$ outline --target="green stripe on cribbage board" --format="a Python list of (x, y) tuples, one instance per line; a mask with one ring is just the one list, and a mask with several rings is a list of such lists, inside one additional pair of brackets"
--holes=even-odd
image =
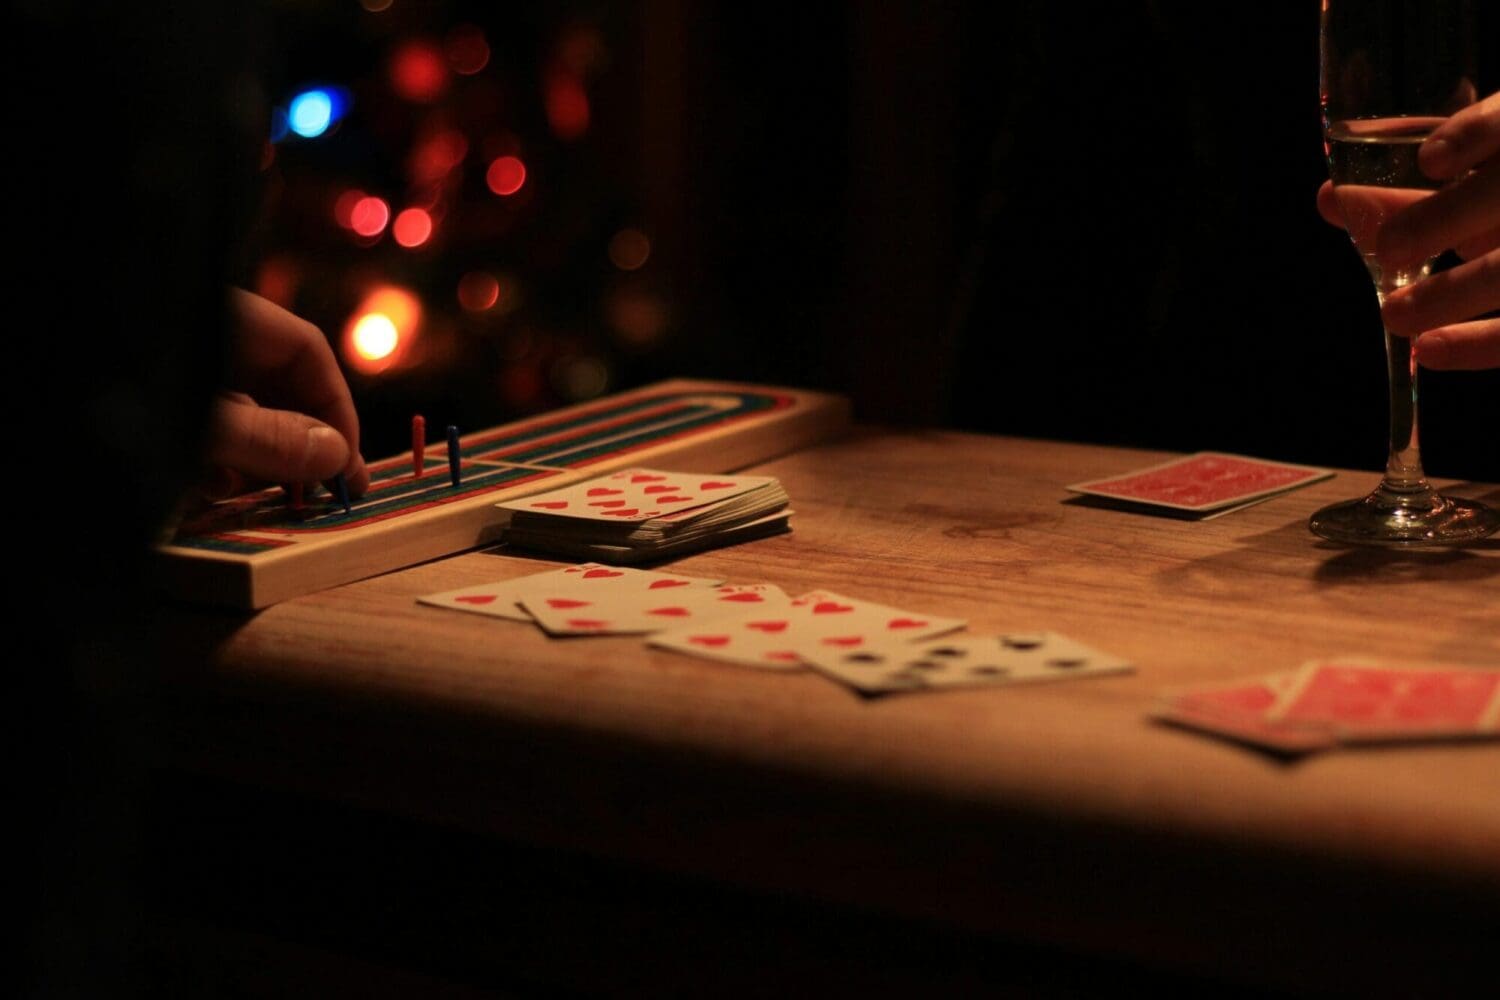
[(254, 555), (280, 548), (292, 543), (288, 541), (267, 540), (235, 535), (226, 533), (219, 535), (206, 535), (175, 539), (171, 541), (173, 545), (185, 548), (245, 555)]
[[(704, 417), (646, 430), (638, 434), (622, 438), (611, 435), (611, 440), (595, 446), (579, 448), (574, 444), (570, 450), (542, 452), (530, 459), (537, 464), (554, 464), (573, 469), (596, 459), (683, 436), (690, 431), (741, 417), (747, 414), (771, 408), (776, 404), (776, 397), (738, 394), (745, 405), (735, 410), (714, 410)], [(511, 460), (528, 460), (514, 456)]]
[[(463, 446), (460, 453), (467, 457), (480, 455), (600, 422), (627, 416), (632, 413), (669, 404), (679, 399), (701, 397), (709, 393), (699, 391), (653, 396), (630, 404), (601, 409), (580, 417), (549, 423), (534, 429), (488, 438), (481, 436), (479, 440)], [(702, 404), (695, 406), (682, 403), (682, 409), (688, 411), (706, 409)], [(658, 415), (651, 419), (667, 419), (671, 413)], [(604, 433), (613, 433), (616, 428), (607, 428)], [(501, 461), (516, 460), (508, 456)], [(729, 395), (724, 393), (711, 393), (715, 395)]]
[[(298, 524), (256, 526), (254, 530), (275, 533), (297, 534), (336, 530), (359, 526), (413, 511), (492, 491), (498, 487), (534, 478), (549, 478), (562, 473), (556, 471), (506, 467), (489, 472), (474, 473), (472, 465), (466, 478), (456, 487), (434, 476), (432, 485), (415, 494), (372, 503), (363, 498), (353, 505), (351, 513), (346, 515), (341, 509), (335, 509)], [(320, 494), (320, 499), (326, 500), (326, 494)]]

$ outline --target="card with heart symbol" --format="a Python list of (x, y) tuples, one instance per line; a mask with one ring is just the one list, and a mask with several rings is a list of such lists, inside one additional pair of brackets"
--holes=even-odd
[(741, 616), (750, 610), (768, 614), (785, 611), (791, 599), (777, 586), (766, 584), (707, 587), (684, 587), (663, 591), (618, 588), (587, 593), (566, 589), (555, 591), (540, 589), (521, 598), (521, 604), (551, 636), (648, 634), (690, 624), (700, 626), (716, 620)]
[(752, 612), (740, 616), (658, 633), (649, 638), (649, 645), (722, 661), (772, 670), (793, 670), (802, 668), (806, 652), (822, 649), (850, 650), (877, 643), (927, 638), (963, 628), (966, 621), (918, 614), (821, 590), (794, 598), (781, 613)]
[(691, 589), (716, 587), (724, 580), (585, 563), (535, 574), (461, 588), (419, 597), (419, 603), (523, 622), (535, 620), (519, 604), (526, 595), (541, 590), (560, 592), (669, 594)]
[(644, 469), (630, 469), (562, 489), (498, 505), (509, 517), (503, 536), (508, 545), (620, 565), (655, 560), (715, 546), (763, 537), (788, 531), (789, 497), (776, 479), (769, 477), (693, 474)]
[(603, 522), (609, 524), (636, 524), (709, 504), (718, 504), (749, 492), (767, 487), (777, 481), (771, 477), (693, 474), (636, 468), (608, 475), (549, 492), (496, 505), (517, 515)]

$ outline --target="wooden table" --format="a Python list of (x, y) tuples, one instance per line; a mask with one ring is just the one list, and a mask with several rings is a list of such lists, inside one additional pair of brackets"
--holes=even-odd
[[(661, 872), (959, 931), (1131, 961), (1164, 972), (1270, 987), (1431, 985), (1474, 970), (1500, 916), (1500, 745), (1441, 745), (1334, 752), (1292, 763), (1146, 721), (1154, 695), (1166, 686), (1290, 669), (1309, 658), (1348, 653), (1500, 666), (1500, 539), (1445, 553), (1395, 553), (1327, 547), (1306, 531), (1307, 515), (1326, 502), (1367, 492), (1377, 477), (1353, 472), (1220, 519), (1195, 524), (1072, 503), (1061, 485), (1161, 461), (1159, 453), (946, 433), (865, 431), (756, 469), (784, 482), (797, 510), (793, 534), (683, 559), (681, 571), (778, 584), (790, 593), (821, 587), (907, 608), (969, 618), (971, 631), (1054, 629), (1135, 661), (1135, 675), (1008, 689), (864, 700), (811, 673), (762, 673), (654, 650), (626, 637), (550, 642), (532, 627), (416, 605), (415, 596), (551, 567), (496, 550), (472, 552), (283, 603), (252, 618), (183, 608), (170, 615), (172, 660), (184, 664), (172, 741), (173, 765)], [(1500, 503), (1496, 486), (1460, 483), (1455, 492)]]

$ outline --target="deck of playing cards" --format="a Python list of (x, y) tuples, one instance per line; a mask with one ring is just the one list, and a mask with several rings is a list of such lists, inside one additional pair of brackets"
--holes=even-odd
[(1306, 485), (1331, 477), (1329, 470), (1214, 452), (1202, 452), (1165, 463), (1105, 479), (1098, 479), (1064, 487), (1071, 492), (1108, 500), (1123, 508), (1203, 521), (1237, 511)]
[(1165, 693), (1152, 716), (1159, 720), (1287, 755), (1307, 753), (1340, 745), (1446, 739), (1500, 739), (1500, 669), (1450, 666), (1409, 666), (1350, 658), (1308, 662), (1298, 671), (1182, 689)]
[(692, 551), (758, 538), (789, 530), (789, 498), (777, 480), (771, 477), (696, 474), (644, 469), (629, 469), (554, 491), (499, 504), (510, 516), (502, 537), (513, 546), (618, 564), (652, 561)]

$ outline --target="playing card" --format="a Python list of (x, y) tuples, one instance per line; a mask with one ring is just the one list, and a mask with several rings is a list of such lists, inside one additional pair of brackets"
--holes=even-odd
[(1445, 666), (1409, 666), (1354, 659), (1314, 661), (1305, 665), (1281, 699), (1267, 713), (1267, 720), (1293, 724), (1326, 724), (1341, 742), (1355, 742), (1437, 738), (1500, 738), (1500, 669)]
[(1283, 492), (1333, 476), (1329, 470), (1214, 452), (1202, 452), (1120, 476), (1066, 486), (1072, 492), (1190, 512), (1206, 512)]
[(816, 591), (796, 597), (781, 613), (752, 613), (699, 626), (675, 629), (651, 636), (651, 645), (732, 663), (770, 669), (800, 669), (805, 651), (818, 648), (850, 650), (882, 641), (923, 639), (959, 629), (966, 624), (963, 620), (924, 615), (846, 597), (826, 591)]
[(524, 622), (534, 620), (519, 605), (520, 598), (534, 588), (555, 589), (564, 587), (589, 591), (610, 589), (663, 593), (682, 588), (718, 586), (723, 580), (605, 566), (595, 563), (585, 563), (555, 570), (447, 591), (417, 598), (419, 603)]
[(627, 523), (644, 521), (686, 509), (724, 501), (775, 482), (772, 477), (693, 474), (643, 469), (630, 469), (552, 491), (502, 503), (498, 507), (520, 513), (615, 523)]
[(1310, 722), (1301, 724), (1267, 721), (1266, 714), (1288, 691), (1296, 678), (1295, 673), (1283, 673), (1179, 689), (1164, 693), (1160, 704), (1149, 714), (1157, 720), (1285, 753), (1304, 753), (1327, 748), (1337, 743), (1332, 730), (1326, 725)]
[(801, 651), (806, 662), (819, 672), (868, 694), (968, 687), (993, 686), (1068, 679), (1130, 672), (1134, 667), (1126, 661), (1051, 631), (987, 636), (959, 636), (914, 643), (887, 640), (847, 650), (812, 644)]
[(646, 634), (686, 625), (703, 625), (719, 619), (744, 615), (749, 609), (761, 614), (784, 611), (791, 601), (779, 587), (767, 584), (708, 587), (684, 587), (666, 590), (585, 593), (564, 587), (552, 593), (542, 588), (521, 597), (521, 604), (547, 633), (554, 636)]
[(735, 544), (789, 531), (789, 519), (795, 511), (784, 509), (748, 522), (703, 532), (687, 531), (655, 544), (620, 544), (618, 539), (613, 542), (599, 542), (562, 537), (552, 533), (537, 533), (521, 530), (509, 530), (505, 536), (506, 543), (517, 548), (529, 548), (575, 558), (590, 558), (613, 565), (633, 564), (658, 561), (718, 546)]

